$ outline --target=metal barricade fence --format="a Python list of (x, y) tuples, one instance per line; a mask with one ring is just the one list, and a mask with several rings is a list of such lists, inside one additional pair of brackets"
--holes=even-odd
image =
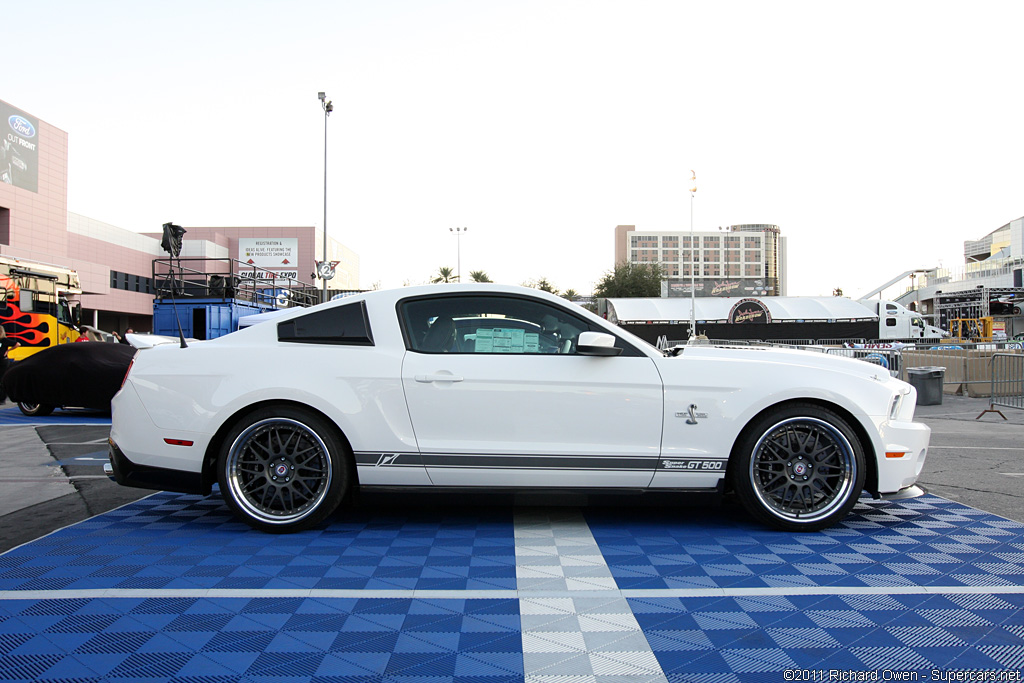
[(991, 384), (989, 408), (982, 412), (976, 419), (989, 412), (997, 413), (1007, 419), (995, 406), (1011, 408), (1024, 409), (1024, 355), (1017, 353), (994, 353), (991, 359)]
[(906, 368), (920, 367), (945, 367), (943, 379), (945, 393), (963, 395), (974, 397), (989, 397), (992, 387), (993, 357), (997, 355), (1021, 355), (1021, 342), (981, 342), (975, 343), (920, 344), (914, 347), (907, 347), (902, 350), (903, 370), (899, 378), (907, 380)]

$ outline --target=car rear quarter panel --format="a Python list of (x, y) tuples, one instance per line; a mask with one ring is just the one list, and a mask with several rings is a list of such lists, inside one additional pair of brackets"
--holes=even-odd
[(401, 361), (404, 350), (379, 347), (284, 343), (274, 342), (267, 344), (201, 344), (187, 349), (160, 347), (141, 353), (128, 381), (141, 400), (161, 439), (179, 432), (201, 433), (211, 436), (228, 420), (259, 402), (288, 401), (310, 406), (338, 424), (354, 450), (373, 449), (414, 452), (415, 442), (401, 384)]

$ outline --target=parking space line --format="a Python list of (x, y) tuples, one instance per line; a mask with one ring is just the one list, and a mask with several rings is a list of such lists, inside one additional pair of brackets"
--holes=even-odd
[(5, 483), (49, 483), (58, 482), (63, 483), (67, 481), (94, 479), (110, 479), (105, 475), (64, 475), (59, 478), (52, 477), (48, 478), (44, 477), (34, 477), (30, 478), (20, 477), (0, 477), (0, 482)]
[(105, 444), (109, 442), (107, 437), (97, 439), (83, 442), (48, 442), (47, 446), (70, 446), (93, 445)]
[(981, 447), (975, 446), (941, 446), (929, 445), (928, 450), (937, 450), (942, 449), (962, 451), (967, 450), (1000, 451), (1020, 451), (1024, 450), (1024, 447), (995, 447), (985, 446)]

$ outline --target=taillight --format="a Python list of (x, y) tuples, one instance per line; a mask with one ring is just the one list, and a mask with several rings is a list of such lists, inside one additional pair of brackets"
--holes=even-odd
[(126, 372), (122, 381), (121, 386), (123, 388), (125, 382), (126, 382), (134, 363), (134, 356), (129, 364), (128, 368)]

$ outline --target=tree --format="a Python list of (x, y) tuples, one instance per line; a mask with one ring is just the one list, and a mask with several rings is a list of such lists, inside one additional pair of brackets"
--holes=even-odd
[(452, 268), (445, 266), (439, 268), (437, 275), (431, 279), (431, 283), (447, 283), (456, 282), (458, 278), (455, 274)]
[(561, 296), (566, 299), (570, 301), (574, 301), (575, 299), (579, 298), (579, 294), (575, 289), (569, 288), (564, 291)]
[(537, 280), (535, 287), (539, 290), (554, 294), (559, 294), (557, 288), (545, 278), (542, 277)]
[(607, 298), (647, 297), (661, 297), (661, 285), (663, 274), (660, 264), (656, 263), (631, 263), (627, 261), (622, 261), (615, 266), (613, 270), (607, 271), (596, 285), (594, 291), (595, 296)]
[(479, 270), (469, 272), (469, 274), (472, 282), (483, 283), (489, 283), (493, 282), (489, 277), (485, 271)]
[(540, 279), (528, 281), (523, 283), (524, 286), (535, 288), (553, 294), (558, 294), (558, 290), (544, 277), (538, 278)]

